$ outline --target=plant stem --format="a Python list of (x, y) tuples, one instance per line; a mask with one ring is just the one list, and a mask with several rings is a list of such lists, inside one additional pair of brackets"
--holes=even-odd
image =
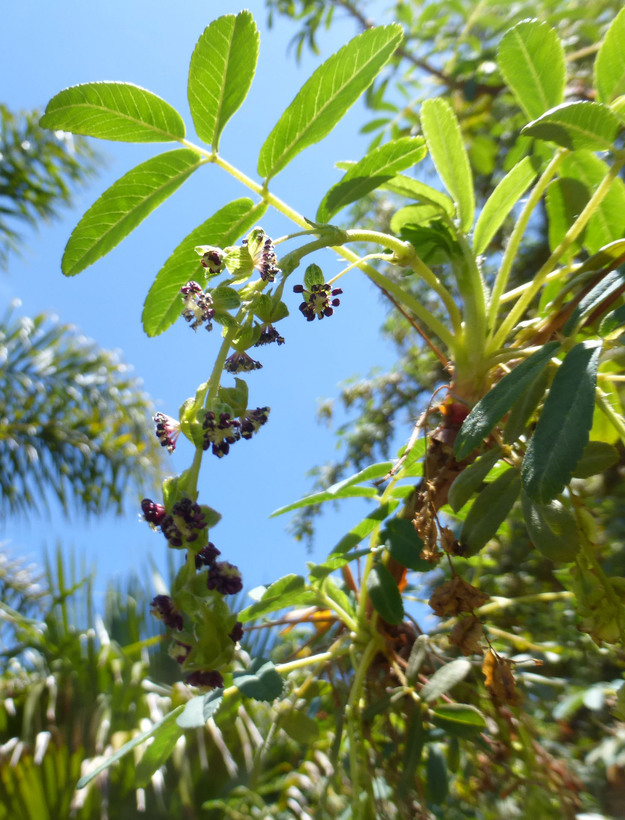
[(346, 709), (347, 727), (352, 795), (352, 817), (356, 820), (361, 820), (365, 817), (361, 799), (361, 778), (362, 738), (362, 730), (360, 708), (360, 704), (367, 673), (372, 660), (379, 649), (377, 642), (373, 636), (364, 648), (358, 665), (356, 669)]
[(509, 313), (492, 340), (492, 346), (496, 348), (503, 346), (508, 335), (520, 320), (531, 302), (543, 285), (548, 275), (555, 267), (559, 260), (577, 238), (598, 209), (601, 203), (609, 191), (613, 182), (617, 177), (625, 162), (625, 158), (619, 157), (610, 169), (589, 200), (581, 213), (535, 276), (531, 285), (518, 300)]
[(530, 218), (566, 154), (565, 150), (560, 150), (552, 159), (535, 185), (522, 210), (508, 241), (502, 262), (494, 283), (488, 313), (488, 324), (490, 331), (489, 343), (493, 334), (503, 292), (508, 281), (514, 261), (516, 260), (520, 243), (525, 232)]

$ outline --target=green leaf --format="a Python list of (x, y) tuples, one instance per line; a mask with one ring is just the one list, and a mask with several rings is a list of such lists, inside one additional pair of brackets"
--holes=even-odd
[(403, 36), (402, 28), (397, 24), (367, 30), (353, 39), (318, 68), (300, 90), (269, 135), (261, 149), (258, 164), (258, 174), (268, 180), (281, 170), (303, 149), (323, 139), (332, 129), (372, 82), (382, 68), (387, 63)]
[(203, 728), (207, 720), (215, 714), (222, 704), (223, 698), (223, 689), (216, 689), (205, 694), (194, 697), (185, 704), (184, 710), (177, 720), (177, 725), (183, 729)]
[(451, 485), (448, 496), (448, 503), (454, 512), (458, 512), (481, 486), (486, 477), (502, 455), (501, 447), (495, 447), (480, 456), (476, 460), (458, 475)]
[(498, 66), (506, 82), (515, 95), (520, 105), (530, 120), (534, 120), (546, 111), (563, 102), (566, 79), (566, 70), (564, 50), (558, 34), (546, 23), (535, 20), (526, 20), (516, 25), (505, 34), (501, 41), (498, 51)]
[(183, 731), (180, 725), (172, 720), (161, 728), (147, 748), (135, 769), (134, 784), (135, 788), (141, 788), (147, 786), (153, 774), (167, 761)]
[(244, 623), (275, 611), (289, 607), (313, 604), (317, 602), (317, 596), (315, 592), (307, 588), (305, 579), (301, 576), (293, 574), (289, 574), (271, 584), (265, 591), (261, 599), (240, 612), (237, 617), (240, 622)]
[(272, 701), (281, 695), (284, 681), (271, 661), (256, 656), (251, 662), (249, 667), (245, 670), (238, 670), (233, 673), (234, 684), (244, 696), (263, 701)]
[(198, 137), (218, 151), (220, 135), (227, 122), (243, 103), (249, 91), (255, 72), (259, 46), (259, 33), (250, 11), (243, 11), (236, 15), (225, 15), (215, 20), (205, 29), (198, 42), (191, 58), (188, 82), (188, 97), (191, 112)]
[(405, 567), (414, 571), (424, 572), (431, 569), (431, 564), (420, 557), (420, 553), (423, 548), (423, 542), (417, 533), (412, 522), (404, 518), (396, 518), (389, 519), (380, 533), (380, 541), (385, 544), (393, 558)]
[(512, 406), (505, 424), (503, 432), (503, 439), (505, 444), (513, 444), (525, 432), (530, 421), (540, 402), (544, 396), (548, 386), (550, 374), (548, 369), (543, 369)]
[(603, 308), (604, 312), (610, 304), (610, 297), (621, 292), (625, 286), (625, 265), (609, 273), (588, 292), (578, 304), (562, 329), (564, 335), (571, 335), (580, 321), (597, 311), (607, 302), (607, 306)]
[(480, 254), (484, 251), (512, 209), (523, 195), (536, 176), (536, 171), (530, 157), (525, 157), (501, 180), (485, 203), (475, 228), (473, 243), (475, 253)]
[(469, 739), (475, 738), (486, 729), (486, 721), (482, 713), (474, 706), (467, 704), (442, 704), (432, 709), (432, 722), (452, 737), (465, 738)]
[[(609, 171), (607, 164), (589, 151), (578, 151), (565, 157), (560, 169), (561, 178), (551, 184), (561, 187), (559, 201), (554, 204), (551, 186), (548, 192), (549, 236), (550, 245), (553, 249), (562, 239), (575, 219)], [(623, 237), (623, 223), (621, 215), (625, 210), (625, 185), (621, 179), (613, 179), (610, 189), (589, 221), (582, 235), (577, 239), (576, 247), (584, 247), (592, 255)]]
[(559, 342), (554, 341), (548, 343), (517, 366), (490, 390), (473, 408), (463, 423), (454, 446), (454, 455), (457, 460), (462, 460), (472, 452), (492, 430), (497, 423), (510, 409), (515, 402), (531, 384), (538, 375), (547, 365), (560, 346)]
[(445, 194), (431, 187), (424, 183), (404, 175), (398, 175), (388, 182), (381, 186), (382, 190), (387, 190), (400, 196), (415, 200), (420, 203), (424, 204), (435, 205), (439, 208), (441, 215), (444, 214), (450, 217), (454, 216), (455, 206), (451, 199)]
[(481, 550), (489, 540), (495, 536), (500, 526), (504, 522), (518, 497), (521, 490), (521, 482), (519, 473), (516, 468), (511, 467), (484, 488), (476, 498), (464, 521), (459, 539), (462, 549), (462, 557), (471, 557)]
[(555, 376), (533, 436), (529, 443), (523, 463), (522, 472), (524, 489), (530, 498), (539, 503), (547, 503), (557, 496), (568, 483), (588, 441), (593, 415), (598, 361), (601, 351), (601, 343), (596, 341), (580, 342), (568, 352)]
[(51, 99), (40, 121), (41, 127), (115, 141), (138, 142), (162, 142), (182, 139), (185, 135), (185, 126), (180, 114), (169, 104), (155, 94), (135, 85), (116, 82), (98, 82), (79, 85), (65, 89)]
[(598, 102), (586, 101), (578, 101), (562, 104), (548, 111), (522, 129), (522, 134), (555, 143), (570, 150), (583, 150), (600, 151), (611, 150), (620, 126), (619, 120), (608, 107)]
[(449, 789), (447, 767), (444, 755), (438, 746), (434, 744), (427, 744), (428, 754), (426, 768), (426, 776), (428, 801), (438, 805), (443, 804), (447, 798)]
[(522, 493), (522, 505), (523, 515), (530, 539), (539, 552), (554, 562), (566, 562), (573, 561), (581, 546), (574, 513), (556, 498), (547, 504), (537, 504), (524, 493)]
[(426, 156), (427, 150), (422, 137), (404, 137), (385, 144), (371, 152), (361, 160), (350, 167), (341, 180), (330, 189), (324, 197), (317, 212), (316, 222), (328, 222), (339, 210), (356, 201), (395, 177), (400, 172), (412, 167)]
[(402, 622), (404, 615), (403, 601), (396, 582), (387, 567), (380, 563), (375, 563), (367, 577), (367, 591), (372, 604), (375, 609), (388, 624), (398, 624)]
[(471, 664), (468, 660), (462, 659), (457, 659), (448, 663), (436, 670), (429, 680), (423, 687), (420, 693), (421, 699), (427, 703), (429, 703), (451, 690), (455, 685), (463, 680), (469, 673), (471, 669)]
[(205, 161), (195, 152), (188, 149), (179, 149), (156, 156), (134, 168), (114, 183), (86, 212), (72, 233), (65, 249), (62, 261), (62, 270), (65, 275), (70, 276), (77, 274), (106, 254), (117, 245), (188, 178)]
[(441, 179), (455, 202), (462, 230), (468, 234), (473, 222), (475, 204), (472, 175), (468, 158), (457, 119), (449, 103), (441, 97), (424, 101), (421, 110), (421, 126), (434, 163)]
[(282, 716), (280, 720), (280, 727), (294, 740), (301, 745), (307, 745), (315, 741), (319, 737), (320, 731), (318, 722), (303, 712), (293, 709)]
[(83, 788), (100, 773), (150, 737), (155, 736), (162, 730), (167, 731), (169, 726), (180, 714), (183, 710), (185, 706), (179, 706), (167, 714), (159, 721), (154, 724), (147, 730), (133, 738), (125, 744), (112, 755), (90, 772), (82, 777), (78, 782), (76, 788), (81, 789)]
[(602, 473), (611, 467), (617, 464), (620, 458), (618, 450), (612, 444), (601, 441), (589, 441), (586, 445), (581, 457), (574, 470), (573, 477), (578, 478), (585, 478)]
[(625, 324), (625, 305), (622, 305), (604, 317), (599, 328), (599, 333), (603, 338), (611, 335)]
[(625, 93), (625, 53), (622, 46), (625, 41), (625, 9), (621, 9), (610, 25), (601, 44), (594, 66), (595, 84), (598, 100), (608, 104)]
[(292, 503), (277, 509), (271, 513), (270, 517), (275, 517), (300, 508), (345, 498), (356, 497), (364, 497), (375, 498), (378, 493), (377, 489), (373, 487), (359, 486), (350, 486), (343, 487), (339, 492), (331, 492), (327, 490), (312, 494)]
[(228, 203), (191, 232), (175, 249), (158, 273), (146, 297), (142, 315), (143, 327), (148, 336), (156, 336), (168, 329), (181, 316), (182, 306), (179, 288), (192, 279), (205, 287), (208, 278), (206, 271), (194, 249), (198, 245), (205, 244), (223, 248), (234, 243), (253, 226), (266, 210), (266, 203), (255, 204), (249, 198), (241, 198)]

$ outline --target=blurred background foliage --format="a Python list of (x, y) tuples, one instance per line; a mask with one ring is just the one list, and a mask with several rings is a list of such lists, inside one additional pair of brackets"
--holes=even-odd
[[(103, 613), (95, 610), (90, 576), (54, 555), (42, 571), (22, 565), (0, 547), (1, 622), (0, 711), (0, 818), (267, 817), (349, 817), (350, 784), (338, 775), (339, 724), (351, 682), (339, 667), (327, 678), (291, 676), (289, 696), (277, 707), (261, 703), (225, 704), (213, 721), (179, 739), (168, 762), (143, 784), (135, 782), (142, 746), (78, 793), (74, 788), (81, 773), (189, 697), (148, 610), (151, 597), (168, 586), (162, 579), (130, 579), (109, 586)], [(509, 761), (504, 747), (441, 738), (420, 757), (396, 739), (419, 734), (416, 710), (392, 710), (384, 678), (372, 681), (365, 727), (378, 753), (368, 761), (380, 817), (502, 818), (509, 817), (571, 818), (584, 811), (612, 818), (625, 817), (625, 700), (622, 652), (598, 648), (577, 630), (569, 595), (549, 563), (530, 548), (524, 528), (514, 519), (482, 565), (479, 586), (491, 595), (489, 636), (494, 647), (515, 647), (516, 677), (526, 695), (518, 731), (529, 734), (532, 753), (525, 761)], [(51, 491), (66, 509), (94, 513), (120, 508), (124, 487), (139, 487), (159, 472), (154, 437), (139, 429), (149, 414), (149, 401), (115, 358), (68, 328), (41, 317), (19, 319), (9, 310), (0, 324), (0, 499), (5, 516), (43, 508)], [(523, 147), (511, 101), (495, 68), (495, 50), (502, 33), (523, 17), (540, 17), (555, 26), (566, 44), (573, 76), (568, 96), (583, 100), (588, 93), (592, 60), (603, 30), (622, 5), (615, 0), (515, 3), (405, 0), (387, 5), (383, 17), (372, 19), (380, 5), (348, 0), (267, 0), (269, 18), (293, 20), (295, 57), (317, 44), (339, 15), (352, 18), (356, 28), (398, 19), (407, 34), (390, 72), (368, 92), (364, 130), (375, 143), (419, 131), (419, 102), (431, 95), (446, 94), (460, 117), (479, 191), (489, 191)], [(381, 330), (397, 344), (398, 360), (388, 370), (349, 380), (336, 398), (352, 415), (337, 432), (342, 448), (338, 461), (316, 468), (316, 480), (324, 486), (375, 459), (394, 454), (398, 429), (408, 430), (445, 376), (427, 348), (411, 345), (405, 317), (390, 311)], [(0, 260), (6, 266), (20, 242), (20, 223), (35, 225), (71, 200), (72, 186), (86, 182), (100, 162), (86, 144), (38, 131), (35, 113), (17, 114), (2, 108), (0, 179)], [(579, 484), (600, 521), (606, 561), (614, 575), (624, 575), (625, 507), (622, 460), (604, 475)], [(270, 652), (276, 662), (328, 645), (333, 631), (289, 626), (270, 639), (266, 631), (247, 633), (242, 652)], [(347, 221), (385, 227), (393, 210), (392, 191), (357, 205)], [(448, 660), (447, 623), (428, 629), (421, 669), (427, 675)], [(534, 224), (534, 240), (516, 266), (519, 283), (529, 255), (541, 260), (548, 252), (544, 216)], [(463, 683), (462, 701), (475, 703), (493, 722), (499, 719), (477, 684), (478, 667)], [(403, 800), (419, 763), (427, 765), (430, 791), (412, 803)], [(293, 522), (296, 537), (313, 537), (314, 517), (308, 512)], [(320, 406), (320, 417), (332, 423), (332, 400)], [(415, 293), (433, 309), (431, 295), (415, 282)], [(551, 601), (549, 611), (535, 605), (538, 596)], [(413, 589), (415, 599), (427, 598), (427, 589)]]

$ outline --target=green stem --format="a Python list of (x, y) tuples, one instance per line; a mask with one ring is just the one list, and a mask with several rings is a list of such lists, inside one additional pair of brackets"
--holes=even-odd
[(555, 267), (562, 256), (570, 247), (586, 226), (591, 217), (595, 214), (619, 173), (625, 162), (625, 158), (619, 157), (599, 185), (579, 216), (571, 226), (559, 244), (535, 276), (530, 287), (518, 300), (510, 311), (492, 340), (492, 347), (497, 348), (503, 346), (508, 335), (520, 320), (534, 297), (542, 287), (547, 277)]
[(491, 338), (494, 331), (502, 295), (508, 281), (513, 264), (517, 257), (519, 246), (527, 227), (530, 217), (537, 206), (566, 154), (564, 150), (559, 150), (546, 168), (534, 187), (523, 208), (508, 241), (505, 253), (493, 287), (488, 313), (488, 325), (491, 330)]
[(346, 708), (347, 728), (349, 743), (349, 752), (352, 798), (353, 820), (361, 820), (367, 815), (363, 815), (363, 805), (360, 797), (361, 789), (361, 759), (362, 732), (360, 703), (368, 670), (373, 659), (379, 650), (378, 642), (372, 637), (364, 649), (357, 667)]

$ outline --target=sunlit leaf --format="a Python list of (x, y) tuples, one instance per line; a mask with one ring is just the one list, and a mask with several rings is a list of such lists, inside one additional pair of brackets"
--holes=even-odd
[(469, 704), (459, 704), (452, 703), (438, 705), (432, 711), (432, 722), (451, 736), (462, 738), (475, 738), (486, 729), (486, 721), (483, 714), (475, 707)]
[(540, 503), (547, 503), (557, 496), (569, 481), (588, 441), (592, 423), (598, 362), (601, 351), (601, 343), (596, 341), (580, 342), (568, 352), (556, 374), (525, 456), (522, 469), (524, 490), (531, 499)]
[[(183, 730), (180, 724), (172, 720), (160, 728), (138, 763), (135, 773), (135, 784), (137, 788), (145, 787), (149, 782), (152, 776), (169, 758)], [(177, 720), (183, 717), (182, 713)]]
[(587, 101), (576, 101), (562, 104), (548, 111), (524, 127), (522, 134), (540, 139), (550, 141), (570, 150), (580, 150), (603, 151), (612, 149), (620, 125), (618, 119), (607, 106), (597, 102)]
[(194, 150), (179, 149), (156, 156), (134, 168), (114, 183), (86, 212), (72, 233), (65, 249), (62, 261), (62, 272), (68, 276), (77, 274), (106, 254), (117, 245), (188, 178), (204, 161)]
[(503, 36), (498, 51), (498, 66), (505, 80), (530, 120), (534, 120), (546, 111), (563, 102), (566, 78), (566, 69), (564, 51), (561, 40), (555, 30), (546, 23), (535, 20), (526, 20), (517, 24)]
[(267, 588), (260, 599), (239, 613), (237, 617), (240, 622), (244, 623), (275, 611), (289, 607), (314, 604), (317, 600), (317, 594), (307, 588), (305, 580), (302, 576), (290, 574), (276, 581)]
[(40, 121), (41, 127), (115, 141), (138, 142), (162, 142), (182, 139), (185, 135), (185, 126), (180, 114), (169, 104), (153, 93), (135, 85), (117, 82), (98, 82), (78, 85), (65, 89), (51, 99)]
[(394, 178), (398, 173), (412, 167), (427, 155), (427, 151), (422, 137), (404, 137), (382, 145), (368, 154), (360, 161), (352, 165), (340, 181), (332, 187), (324, 197), (317, 212), (316, 222), (328, 222), (338, 211)]
[(442, 181), (456, 204), (462, 230), (468, 234), (473, 222), (475, 204), (472, 175), (468, 158), (464, 145), (458, 121), (449, 103), (441, 97), (425, 100), (421, 109), (421, 124), (431, 156)]
[(379, 491), (373, 487), (354, 485), (349, 485), (336, 492), (330, 492), (326, 490), (315, 493), (305, 497), (297, 501), (282, 507), (272, 512), (270, 517), (274, 517), (301, 508), (344, 498), (357, 497), (362, 497), (375, 498)]
[[(604, 303), (610, 304), (610, 298), (622, 292), (625, 287), (625, 265), (608, 273), (581, 299), (562, 329), (563, 334), (568, 335), (572, 333), (579, 322), (599, 310)], [(603, 311), (608, 308), (604, 306)]]
[(303, 149), (321, 140), (328, 134), (374, 79), (393, 54), (403, 35), (401, 26), (395, 24), (368, 30), (357, 36), (320, 66), (303, 86), (271, 132), (262, 147), (259, 155), (258, 172), (260, 176), (269, 179), (279, 172)]
[(625, 93), (625, 53), (622, 46), (625, 41), (625, 9), (621, 9), (610, 25), (605, 35), (596, 58), (594, 67), (597, 96), (600, 102), (608, 103)]
[(201, 728), (205, 726), (207, 720), (215, 714), (222, 704), (223, 698), (223, 689), (216, 689), (206, 694), (197, 696), (188, 701), (184, 706), (184, 710), (177, 719), (177, 723), (180, 728), (185, 729)]
[(188, 99), (197, 134), (206, 143), (218, 150), (220, 135), (227, 122), (245, 100), (253, 79), (258, 55), (259, 34), (250, 11), (243, 11), (236, 15), (225, 15), (215, 20), (205, 29), (196, 46), (191, 59), (188, 84)]

